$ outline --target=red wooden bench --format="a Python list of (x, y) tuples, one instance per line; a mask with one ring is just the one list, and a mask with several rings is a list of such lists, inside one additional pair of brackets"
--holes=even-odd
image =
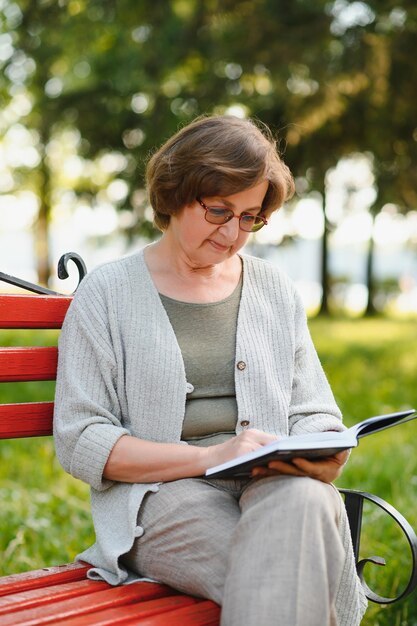
[[(88, 565), (80, 563), (72, 563), (0, 578), (0, 622), (1, 626), (53, 624), (81, 626), (85, 624), (135, 624), (144, 626), (175, 625), (188, 626), (219, 625), (220, 609), (215, 603), (186, 595), (164, 585), (142, 582), (119, 587), (112, 587), (106, 583), (88, 580), (86, 576)], [(372, 494), (348, 490), (341, 490), (344, 494), (359, 571), (369, 599), (382, 604), (393, 603), (411, 593), (417, 585), (417, 537), (408, 522), (390, 505)], [(362, 509), (364, 500), (370, 500), (394, 518), (404, 532), (411, 550), (412, 570), (407, 586), (401, 594), (394, 598), (384, 598), (372, 592), (363, 580), (362, 571), (367, 561), (381, 564), (383, 560), (376, 557), (359, 561)], [(63, 296), (29, 283), (23, 283), (26, 289), (37, 291), (40, 295), (18, 294), (0, 294), (0, 329), (60, 329), (72, 296)], [(0, 382), (33, 381), (54, 380), (56, 375), (57, 347), (0, 347)], [(52, 434), (53, 402), (32, 402), (30, 403), (0, 405), (0, 439), (47, 436)], [(75, 255), (68, 254), (61, 262), (59, 276), (66, 277), (66, 261)], [(1, 273), (0, 280), (21, 285), (22, 281)]]

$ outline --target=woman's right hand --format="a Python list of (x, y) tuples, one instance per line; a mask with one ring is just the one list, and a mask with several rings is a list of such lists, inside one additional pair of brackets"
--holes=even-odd
[(275, 436), (256, 429), (247, 429), (225, 442), (205, 448), (207, 456), (207, 468), (221, 464), (239, 456), (253, 451), (279, 438)]
[(103, 472), (104, 478), (115, 481), (132, 483), (137, 482), (142, 483), (166, 481), (203, 475), (208, 468), (228, 461), (238, 456), (254, 450), (276, 439), (275, 436), (253, 429), (249, 429), (223, 443), (207, 447), (168, 443), (149, 442), (130, 435), (123, 435), (115, 444), (109, 456)]

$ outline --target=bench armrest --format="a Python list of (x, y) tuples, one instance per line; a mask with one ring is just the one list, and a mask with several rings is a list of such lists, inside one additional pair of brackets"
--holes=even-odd
[[(391, 604), (408, 596), (417, 587), (417, 537), (415, 531), (408, 522), (394, 507), (384, 500), (379, 497), (369, 493), (345, 489), (339, 489), (339, 491), (344, 497), (351, 533), (356, 563), (357, 571), (368, 599), (379, 604)], [(364, 500), (368, 500), (376, 505), (391, 516), (400, 527), (406, 538), (410, 547), (412, 560), (411, 573), (408, 583), (405, 588), (398, 596), (391, 598), (381, 596), (372, 591), (365, 581), (363, 572), (365, 565), (369, 562), (379, 565), (385, 565), (385, 559), (375, 556), (359, 560), (360, 539), (362, 520), (363, 504)]]

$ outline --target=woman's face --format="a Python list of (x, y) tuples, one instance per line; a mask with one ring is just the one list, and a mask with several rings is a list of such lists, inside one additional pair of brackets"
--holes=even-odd
[[(239, 219), (232, 219), (225, 224), (219, 225), (208, 223), (205, 218), (205, 211), (196, 199), (192, 204), (188, 205), (178, 214), (172, 217), (167, 231), (179, 247), (179, 251), (185, 254), (190, 261), (197, 266), (206, 266), (223, 262), (238, 252), (247, 242), (250, 233), (239, 228)], [(255, 186), (237, 193), (227, 196), (205, 196), (201, 198), (205, 205), (231, 209), (238, 218), (242, 213), (251, 213), (255, 215), (261, 213), (262, 203), (268, 188), (268, 181), (263, 181)]]

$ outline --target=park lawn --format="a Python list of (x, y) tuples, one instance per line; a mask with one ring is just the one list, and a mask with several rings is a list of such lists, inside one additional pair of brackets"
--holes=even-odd
[[(337, 320), (315, 319), (310, 322), (311, 331), (324, 368), (348, 426), (367, 417), (417, 406), (417, 320), (393, 320), (377, 318), (362, 320)], [(336, 486), (362, 490), (378, 495), (394, 505), (417, 530), (417, 420), (363, 439), (358, 448), (353, 450), (348, 465)], [(393, 595), (406, 584), (410, 560), (408, 556), (408, 544), (389, 517), (380, 514), (376, 507), (366, 506), (360, 558), (376, 555), (385, 557), (387, 564), (384, 569), (370, 564), (365, 567), (365, 576), (369, 586), (382, 596)], [(362, 626), (417, 626), (416, 591), (411, 598), (395, 605), (381, 607), (371, 602)]]
[[(95, 540), (89, 512), (89, 495), (87, 486), (64, 473), (55, 457), (51, 438), (38, 439), (0, 442), (0, 493), (1, 497), (0, 520), (0, 574), (7, 574), (72, 561), (77, 554)], [(310, 321), (310, 328), (323, 365), (348, 425), (373, 415), (417, 406), (417, 344), (416, 321), (377, 319), (368, 320), (316, 319)], [(360, 489), (376, 494), (392, 503), (417, 528), (417, 421), (391, 429), (364, 439), (352, 453), (349, 463), (337, 486)], [(394, 525), (372, 508), (367, 506), (362, 545), (361, 556), (382, 555), (387, 561), (386, 569), (370, 565), (365, 569), (367, 581), (374, 590), (383, 595), (392, 595), (407, 581), (408, 547)], [(362, 626), (417, 626), (417, 603), (414, 595), (413, 600), (401, 602), (392, 607), (371, 604)], [(28, 388), (22, 384), (4, 385), (0, 388), (1, 401), (52, 398), (53, 384), (32, 383)], [(17, 333), (3, 331), (0, 337), (2, 345), (14, 345)], [(42, 333), (27, 333), (25, 340), (33, 338), (34, 345), (42, 343)]]

